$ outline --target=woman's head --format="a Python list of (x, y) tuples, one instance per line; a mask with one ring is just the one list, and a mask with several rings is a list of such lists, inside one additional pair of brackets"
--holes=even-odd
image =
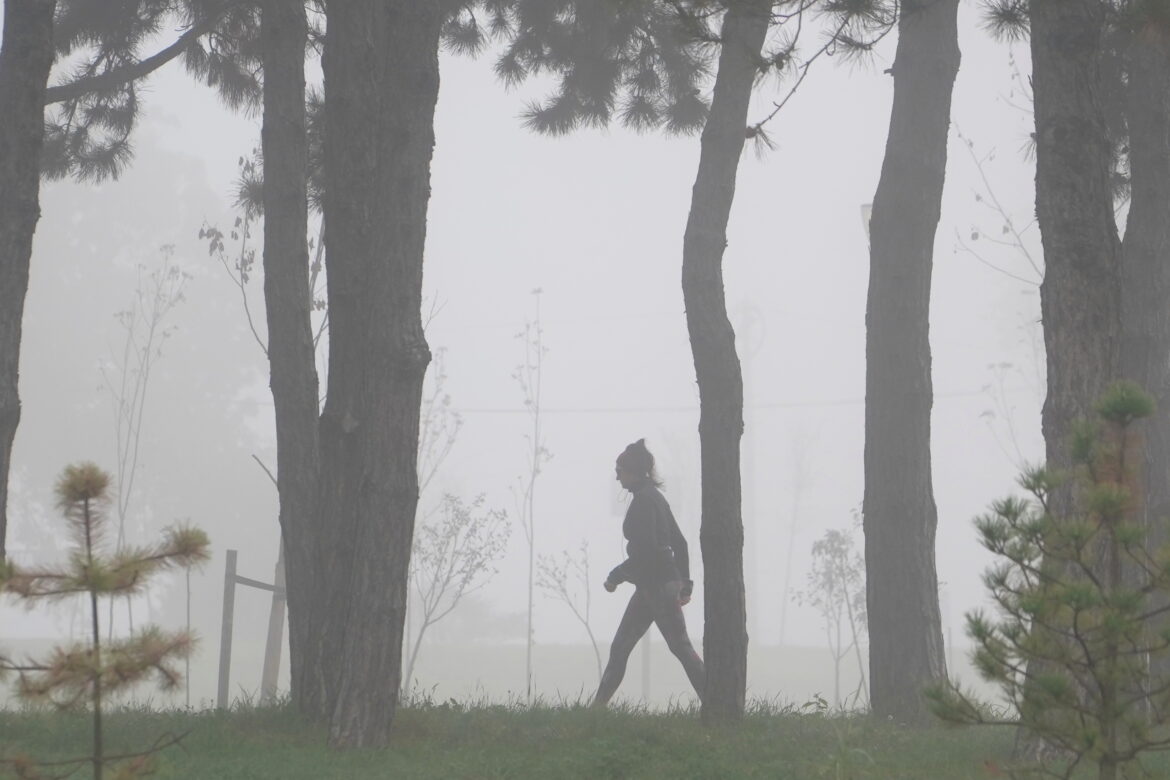
[(661, 482), (658, 478), (655, 468), (655, 459), (646, 447), (644, 439), (640, 439), (626, 447), (617, 459), (615, 472), (618, 480), (625, 489), (632, 489), (648, 481), (656, 486), (661, 486)]

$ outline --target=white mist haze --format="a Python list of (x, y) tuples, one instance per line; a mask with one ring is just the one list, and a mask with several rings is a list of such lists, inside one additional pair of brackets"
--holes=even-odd
[[(420, 514), (449, 492), (508, 511), (514, 530), (498, 574), (429, 632), (419, 656), (418, 686), (441, 697), (523, 692), (527, 554), (514, 496), (527, 469), (529, 419), (514, 372), (525, 356), (519, 334), (540, 308), (544, 346), (542, 405), (544, 444), (552, 454), (536, 486), (536, 552), (557, 555), (589, 540), (593, 627), (604, 653), (631, 591), (603, 592), (604, 575), (625, 556), (620, 524), (627, 500), (614, 481), (613, 460), (629, 442), (645, 437), (690, 550), (696, 598), (684, 611), (695, 646), (701, 644), (703, 617), (699, 508), (698, 400), (680, 285), (682, 240), (698, 156), (698, 138), (588, 130), (561, 139), (536, 136), (517, 117), (539, 86), (508, 92), (494, 78), (489, 54), (477, 59), (443, 56), (425, 265), (431, 349), (445, 349), (446, 391), (464, 423), (455, 446), (420, 502)], [(64, 526), (52, 505), (52, 483), (66, 464), (88, 459), (112, 470), (115, 450), (113, 412), (99, 367), (119, 359), (123, 333), (115, 317), (134, 297), (140, 267), (158, 269), (165, 244), (189, 279), (150, 378), (128, 536), (147, 542), (170, 523), (187, 520), (208, 531), (213, 561), (191, 577), (191, 622), (202, 641), (192, 665), (192, 702), (215, 696), (225, 550), (238, 549), (241, 575), (271, 583), (279, 538), (276, 490), (253, 456), (275, 468), (275, 439), (265, 357), (251, 334), (237, 288), (197, 234), (205, 223), (229, 232), (238, 212), (232, 205), (238, 159), (259, 144), (259, 118), (233, 114), (173, 64), (149, 79), (133, 163), (119, 180), (96, 185), (44, 184), (27, 301), (21, 368), (22, 417), (15, 444), (10, 505), (10, 553), (20, 563), (63, 554)], [(823, 60), (768, 128), (777, 148), (742, 160), (724, 264), (727, 299), (745, 367), (745, 546), (750, 644), (749, 694), (799, 701), (825, 688), (832, 671), (818, 614), (783, 598), (805, 585), (812, 543), (828, 529), (851, 529), (862, 498), (867, 248), (862, 213), (878, 183), (892, 92), (893, 35), (865, 68)], [(931, 324), (934, 381), (933, 476), (938, 511), (937, 560), (949, 664), (964, 674), (963, 613), (985, 603), (980, 576), (988, 561), (970, 522), (992, 500), (1015, 490), (1016, 457), (1042, 458), (1039, 415), (1043, 394), (1038, 288), (993, 269), (960, 247), (959, 237), (994, 265), (1033, 279), (988, 205), (980, 172), (954, 128), (970, 139), (999, 200), (1018, 227), (1032, 222), (1032, 162), (1024, 155), (1031, 127), (1026, 98), (1008, 95), (1012, 51), (1025, 74), (1027, 50), (994, 42), (979, 28), (976, 9), (964, 5), (960, 19), (963, 60), (956, 85), (946, 193), (936, 243)], [(565, 604), (537, 595), (535, 689), (547, 697), (593, 692), (597, 674), (586, 635)], [(235, 608), (232, 695), (258, 690), (270, 594), (240, 587)], [(70, 633), (71, 606), (31, 611), (0, 605), (0, 642), (15, 649)], [(186, 609), (185, 580), (177, 575), (135, 606), (135, 620), (182, 626)], [(649, 692), (656, 703), (691, 695), (685, 677), (654, 630), (654, 663)], [(250, 239), (259, 252), (248, 289), (256, 325), (264, 330), (259, 227)], [(639, 649), (620, 694), (636, 699), (645, 690)], [(752, 120), (767, 113), (780, 91), (766, 83), (756, 94)], [(287, 647), (282, 657), (281, 688), (288, 689)], [(1038, 256), (1038, 232), (1025, 232)]]

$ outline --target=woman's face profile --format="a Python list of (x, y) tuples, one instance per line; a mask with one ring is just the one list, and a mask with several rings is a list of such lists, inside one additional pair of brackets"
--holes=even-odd
[(615, 473), (617, 481), (621, 484), (624, 489), (629, 489), (639, 481), (638, 475), (623, 466), (619, 461), (615, 466)]

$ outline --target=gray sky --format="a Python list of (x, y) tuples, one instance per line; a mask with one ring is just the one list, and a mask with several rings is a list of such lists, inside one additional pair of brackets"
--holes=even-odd
[[(546, 443), (554, 455), (538, 486), (538, 552), (555, 553), (589, 539), (594, 575), (594, 631), (608, 642), (629, 593), (600, 591), (605, 572), (620, 560), (620, 511), (611, 462), (628, 442), (643, 436), (661, 459), (663, 477), (699, 571), (697, 401), (680, 288), (681, 244), (698, 153), (698, 139), (588, 130), (563, 140), (533, 136), (516, 119), (526, 100), (541, 95), (539, 84), (509, 94), (494, 81), (489, 62), (443, 57), (424, 282), (438, 312), (426, 332), (432, 348), (446, 349), (449, 393), (466, 424), (425, 505), (448, 489), (515, 513), (511, 489), (525, 469), (526, 421), (513, 371), (523, 356), (516, 334), (535, 313), (534, 288), (540, 288), (544, 330)], [(212, 564), (192, 577), (195, 627), (204, 638), (196, 689), (213, 686), (224, 548), (240, 548), (242, 574), (269, 580), (277, 544), (275, 492), (251, 456), (275, 462), (265, 361), (248, 330), (236, 288), (196, 235), (204, 222), (228, 228), (237, 158), (259, 143), (259, 119), (231, 115), (173, 64), (150, 80), (134, 165), (119, 181), (96, 186), (54, 183), (43, 188), (22, 354), (23, 418), (16, 444), (10, 517), (14, 556), (48, 543), (38, 523), (53, 523), (51, 483), (62, 466), (84, 458), (113, 465), (113, 416), (98, 367), (121, 347), (115, 314), (134, 294), (137, 265), (157, 268), (162, 244), (174, 245), (174, 261), (192, 276), (150, 385), (132, 530), (145, 538), (176, 519), (187, 518), (209, 531), (217, 554)], [(860, 207), (872, 199), (881, 165), (891, 94), (892, 36), (866, 69), (823, 61), (769, 129), (778, 147), (761, 157), (745, 151), (725, 255), (726, 296), (738, 327), (751, 310), (760, 326), (748, 366), (749, 426), (754, 465), (747, 549), (753, 647), (778, 643), (795, 477), (803, 469), (790, 587), (803, 587), (811, 544), (829, 528), (848, 528), (861, 501), (867, 252)], [(944, 617), (960, 640), (962, 612), (984, 602), (979, 577), (986, 563), (970, 522), (991, 500), (1015, 488), (1003, 410), (991, 421), (993, 364), (1007, 363), (1004, 381), (1022, 454), (1033, 460), (1043, 453), (1037, 420), (1042, 399), (1037, 288), (998, 273), (956, 247), (975, 225), (997, 236), (1002, 222), (974, 197), (980, 175), (953, 131), (947, 187), (936, 249), (931, 329), (936, 399), (933, 433), (939, 576), (945, 582)], [(1022, 153), (1032, 118), (1012, 105), (1009, 51), (1027, 74), (1027, 49), (992, 43), (978, 28), (975, 8), (964, 5), (961, 18), (963, 61), (955, 92), (954, 124), (973, 141), (995, 190), (1018, 225), (1031, 221), (1032, 166)], [(502, 570), (475, 602), (505, 623), (525, 608), (524, 536), (517, 526)], [(68, 629), (68, 607), (54, 618), (0, 606), (1, 637), (33, 638)], [(585, 641), (564, 605), (538, 599), (537, 636), (541, 643)], [(268, 602), (260, 593), (243, 593), (237, 611), (237, 637), (261, 643)], [(814, 646), (824, 643), (815, 613), (792, 604), (787, 611), (786, 644)], [(182, 590), (178, 580), (155, 596), (152, 615), (171, 626), (182, 622)], [(1021, 257), (982, 238), (974, 243), (987, 260), (1034, 279)], [(258, 659), (241, 654), (241, 685), (258, 686)], [(759, 91), (751, 117), (764, 115), (779, 92), (772, 86)], [(687, 612), (693, 638), (701, 639), (702, 592)], [(248, 286), (262, 327), (261, 279)]]

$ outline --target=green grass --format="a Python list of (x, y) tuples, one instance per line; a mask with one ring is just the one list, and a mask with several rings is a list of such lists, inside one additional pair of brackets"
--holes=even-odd
[[(986, 764), (1006, 764), (1013, 736), (1010, 730), (997, 728), (907, 730), (857, 717), (805, 714), (790, 708), (757, 706), (738, 729), (704, 729), (693, 711), (680, 710), (654, 714), (632, 708), (594, 711), (577, 706), (462, 705), (422, 703), (398, 710), (393, 745), (387, 750), (336, 752), (325, 747), (324, 731), (303, 722), (289, 707), (259, 708), (240, 706), (233, 711), (192, 713), (125, 709), (107, 716), (109, 752), (138, 750), (163, 734), (188, 732), (180, 747), (169, 748), (159, 761), (158, 778), (324, 780), (331, 778), (549, 778), (553, 780), (625, 778), (715, 779), (736, 778), (874, 778), (942, 780), (993, 777)], [(90, 742), (89, 719), (83, 714), (0, 711), (0, 750), (6, 758), (21, 753), (46, 761), (85, 754)], [(1153, 776), (1170, 776), (1170, 763), (1147, 763)], [(87, 770), (72, 776), (87, 779)]]

